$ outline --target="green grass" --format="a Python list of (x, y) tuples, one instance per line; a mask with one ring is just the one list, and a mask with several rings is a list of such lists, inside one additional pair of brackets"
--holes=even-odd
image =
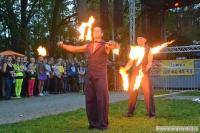
[[(189, 126), (200, 126), (200, 104), (187, 100), (169, 100), (158, 98), (156, 100), (156, 112), (157, 116), (156, 119), (150, 119), (144, 114), (146, 113), (145, 108), (143, 101), (138, 101), (138, 105), (134, 117), (130, 118), (126, 118), (121, 115), (127, 111), (127, 101), (123, 101), (118, 103), (113, 104), (110, 106), (109, 121), (109, 129), (104, 132), (113, 133), (138, 133), (136, 132), (143, 133), (151, 133), (155, 132), (156, 126), (184, 126), (182, 125)], [(62, 133), (71, 132), (75, 133), (102, 132), (97, 130), (88, 130), (87, 127), (88, 126), (87, 121), (86, 114), (84, 109), (79, 109), (79, 110), (52, 116), (44, 117), (32, 120), (13, 124), (1, 125), (0, 128), (0, 133), (41, 133)]]
[(178, 95), (187, 96), (200, 96), (200, 91), (190, 91), (188, 92), (184, 92)]

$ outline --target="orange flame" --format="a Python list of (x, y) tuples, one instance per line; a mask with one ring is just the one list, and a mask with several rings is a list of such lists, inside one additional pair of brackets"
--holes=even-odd
[(37, 50), (39, 55), (44, 56), (48, 55), (46, 53), (46, 49), (44, 47), (40, 46), (37, 48)]
[(86, 30), (87, 24), (86, 23), (82, 23), (80, 27), (79, 26), (78, 30), (80, 34), (79, 38), (80, 40), (84, 40), (85, 28)]
[(131, 49), (129, 54), (129, 58), (132, 60), (137, 60), (136, 65), (137, 66), (141, 63), (144, 57), (145, 53), (145, 48), (144, 47), (136, 46), (131, 46)]
[(142, 68), (141, 70), (140, 68), (139, 73), (136, 78), (133, 90), (137, 90), (140, 86), (142, 79), (144, 75), (143, 76)]
[[(131, 46), (131, 49), (129, 54), (129, 58), (132, 60), (137, 60), (136, 65), (137, 66), (141, 63), (144, 57), (145, 53), (145, 49), (144, 47), (136, 46)], [(120, 68), (120, 73), (122, 77), (123, 83), (123, 87), (125, 91), (127, 91), (129, 87), (129, 82), (128, 75), (125, 70), (124, 68)], [(143, 76), (142, 70), (137, 77), (136, 79), (136, 83), (134, 84), (134, 88), (139, 88), (140, 83)]]
[(150, 52), (151, 50), (151, 54), (155, 54), (159, 53), (159, 51), (165, 47), (166, 47), (170, 44), (174, 42), (176, 40), (172, 40), (172, 41), (167, 42), (153, 48), (151, 48)]
[(88, 21), (87, 23), (83, 22), (78, 29), (78, 30), (80, 34), (79, 39), (81, 40), (85, 40), (85, 32), (86, 28), (88, 28), (86, 36), (86, 40), (87, 40), (91, 41), (92, 39), (92, 30), (91, 32), (92, 26), (95, 20), (93, 16), (91, 16)]
[(128, 75), (123, 67), (121, 67), (119, 72), (122, 77), (123, 83), (123, 85), (124, 91), (128, 91), (129, 86), (129, 82)]

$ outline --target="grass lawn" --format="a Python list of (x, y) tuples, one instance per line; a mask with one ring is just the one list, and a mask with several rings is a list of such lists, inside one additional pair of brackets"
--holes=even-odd
[[(143, 133), (151, 133), (155, 132), (156, 126), (200, 126), (200, 104), (187, 100), (168, 100), (160, 98), (156, 98), (156, 103), (157, 119), (149, 119), (145, 114), (145, 106), (143, 101), (138, 101), (137, 109), (134, 117), (130, 118), (125, 118), (121, 115), (127, 111), (127, 101), (124, 101), (113, 104), (112, 103), (110, 107), (109, 120), (110, 123), (109, 128), (106, 132), (111, 133), (138, 133), (136, 132)], [(79, 110), (65, 113), (57, 115), (50, 116), (28, 121), (12, 124), (0, 125), (0, 133), (30, 133), (41, 133), (45, 132), (50, 133), (59, 133), (74, 132), (72, 133), (102, 132), (97, 130), (87, 130), (87, 120), (84, 108)]]

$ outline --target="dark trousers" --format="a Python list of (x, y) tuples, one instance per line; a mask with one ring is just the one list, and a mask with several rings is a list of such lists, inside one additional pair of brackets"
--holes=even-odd
[(4, 77), (5, 87), (5, 91), (6, 95), (5, 99), (8, 99), (6, 100), (10, 99), (11, 95), (12, 86), (13, 82), (12, 78)]
[(23, 80), (22, 86), (21, 95), (23, 97), (28, 96), (28, 88), (27, 90), (28, 86), (28, 78), (25, 74), (25, 76)]
[(49, 80), (49, 89), (50, 93), (53, 93), (55, 91), (55, 87), (54, 89), (55, 85), (55, 79), (54, 78), (56, 77), (50, 77)]
[(47, 78), (45, 81), (43, 91), (50, 91), (50, 77), (48, 75)]
[(4, 97), (3, 96), (3, 88), (4, 90), (3, 85), (3, 79), (1, 73), (0, 76), (0, 98)]
[(75, 75), (70, 75), (68, 78), (69, 83), (68, 81), (69, 90), (72, 91), (77, 91), (75, 92), (79, 91), (78, 83), (77, 78), (77, 76)]
[(61, 93), (64, 92), (63, 86), (63, 82), (61, 78), (55, 76), (55, 77), (54, 81), (55, 80), (54, 84), (55, 82), (55, 86), (54, 89), (55, 87), (55, 92)]
[(64, 77), (63, 80), (64, 88), (64, 92), (67, 92), (71, 90), (69, 90), (68, 81), (68, 77)]
[(86, 81), (85, 87), (86, 105), (86, 107), (87, 115), (90, 126), (93, 126), (99, 128), (107, 128), (108, 124), (108, 120), (109, 102), (109, 97), (107, 83), (107, 77), (105, 76), (97, 78), (93, 76), (89, 75)]
[[(147, 111), (149, 116), (155, 116), (155, 106), (153, 93), (153, 89), (151, 84), (150, 77), (149, 73), (144, 73), (144, 75), (141, 83), (142, 89), (144, 95), (144, 99), (146, 106), (146, 111)], [(136, 106), (137, 97), (139, 92), (139, 88), (138, 90), (133, 90), (133, 88), (135, 81), (136, 77), (138, 74), (138, 70), (134, 70), (132, 75), (131, 76), (130, 89), (129, 87), (130, 95), (128, 109), (128, 114), (133, 114)]]

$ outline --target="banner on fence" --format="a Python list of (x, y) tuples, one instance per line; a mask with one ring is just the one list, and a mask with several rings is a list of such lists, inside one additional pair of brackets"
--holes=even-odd
[(152, 75), (167, 76), (184, 75), (194, 75), (194, 60), (156, 60), (153, 62), (153, 66), (151, 72)]

